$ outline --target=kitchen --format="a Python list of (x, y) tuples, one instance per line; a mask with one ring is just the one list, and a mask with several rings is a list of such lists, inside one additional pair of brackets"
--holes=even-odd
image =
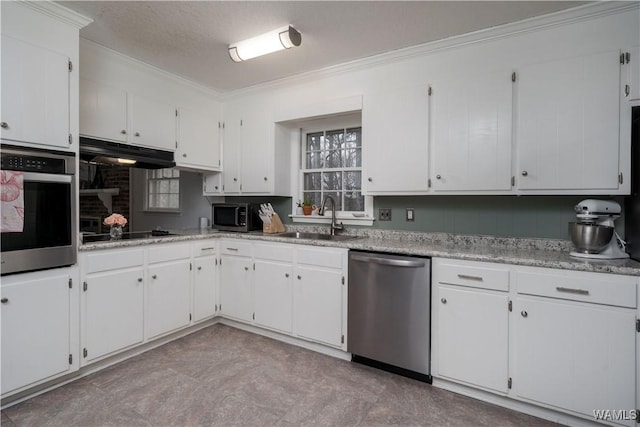
[[(515, 303), (514, 313), (533, 312), (523, 306), (546, 300), (543, 286), (523, 292), (536, 275), (566, 275), (565, 280), (592, 283), (599, 299), (602, 283), (618, 283), (619, 290), (600, 304), (587, 304), (582, 296), (569, 297), (566, 309), (609, 308), (626, 321), (637, 319), (638, 264), (633, 261), (581, 262), (570, 259), (567, 223), (577, 221), (573, 207), (585, 199), (612, 199), (622, 205), (631, 188), (631, 106), (637, 98), (638, 4), (595, 4), (368, 58), (360, 63), (339, 65), (316, 72), (259, 84), (254, 87), (218, 91), (151, 66), (141, 57), (129, 57), (89, 40), (78, 27), (91, 24), (67, 10), (55, 10), (67, 19), (66, 27), (43, 16), (40, 6), (3, 5), (3, 56), (5, 35), (65, 53), (76, 67), (69, 73), (69, 128), (62, 133), (67, 146), (55, 149), (74, 152), (82, 159), (82, 137), (98, 137), (121, 144), (174, 152), (179, 174), (181, 212), (145, 209), (149, 176), (146, 169), (129, 169), (130, 188), (125, 184), (126, 172), (103, 187), (94, 171), (77, 170), (79, 216), (98, 224), (111, 212), (123, 213), (130, 198), (127, 233), (160, 228), (183, 235), (147, 239), (142, 246), (127, 241), (87, 244), (73, 237), (79, 248), (77, 269), (60, 275), (73, 278), (74, 283), (88, 283), (89, 293), (74, 284), (67, 302), (71, 332), (65, 350), (74, 360), (61, 370), (3, 390), (3, 406), (62, 381), (82, 375), (218, 321), (343, 358), (348, 356), (347, 299), (342, 283), (295, 295), (285, 320), (268, 311), (257, 296), (272, 297), (283, 289), (261, 290), (251, 284), (258, 273), (242, 278), (226, 268), (287, 268), (291, 278), (319, 270), (331, 285), (335, 277), (351, 284), (345, 250), (368, 250), (433, 258), (431, 370), (436, 388), (451, 390), (544, 418), (577, 425), (593, 419), (588, 405), (602, 400), (577, 398), (574, 403), (521, 386), (529, 374), (520, 361), (531, 343), (521, 343), (515, 331), (527, 328), (513, 314), (497, 323), (503, 339), (481, 361), (491, 360), (500, 384), (477, 379), (479, 360), (456, 360), (458, 367), (446, 364), (440, 353), (459, 344), (439, 339), (438, 330), (455, 326), (440, 324), (438, 302), (459, 290), (473, 290), (478, 298)], [(536, 98), (541, 80), (556, 91), (568, 80), (558, 69), (577, 67), (602, 70), (608, 90), (598, 94), (600, 122), (579, 122), (585, 135), (600, 135), (601, 127), (616, 135), (614, 150), (578, 141), (574, 147), (592, 148), (580, 159), (562, 150), (550, 157), (554, 144), (538, 141), (539, 152), (513, 142), (532, 137), (553, 139), (542, 126), (538, 135), (524, 113), (548, 107)], [(361, 216), (338, 214), (346, 229), (342, 234), (360, 237), (340, 244), (276, 237), (198, 231), (201, 216), (212, 220), (212, 203), (272, 203), (288, 230), (328, 233), (329, 217), (297, 215), (296, 204), (307, 194), (318, 207), (326, 194), (335, 195), (345, 207), (348, 195), (361, 192), (364, 206)], [(361, 127), (362, 142), (342, 152), (363, 152), (361, 166), (341, 173), (360, 173), (360, 186), (328, 192), (304, 186), (302, 176), (332, 172), (300, 169), (301, 159), (318, 151), (306, 152), (300, 128), (322, 128), (319, 118), (339, 120), (346, 134)], [(107, 300), (89, 295), (111, 274), (138, 274), (142, 284), (134, 296), (140, 303), (134, 318), (138, 336), (115, 335), (112, 349), (91, 330), (106, 319)], [(210, 268), (215, 277), (213, 313), (204, 311), (202, 322), (184, 320), (196, 312), (196, 269), (172, 281), (193, 283), (188, 297), (163, 281), (162, 285), (177, 307), (167, 308), (163, 295), (152, 295), (151, 277), (173, 266)], [(449, 150), (448, 136), (464, 122), (450, 112), (462, 104), (473, 106), (479, 114), (488, 106), (474, 100), (487, 98), (499, 118), (489, 130), (499, 136), (479, 152), (468, 146)], [(605, 409), (631, 409), (639, 406), (637, 372), (618, 389), (631, 392)], [(92, 121), (92, 99), (114, 99), (125, 107)], [(329, 316), (313, 306), (313, 297), (329, 298), (333, 316), (319, 327), (313, 316)], [(456, 274), (474, 276), (495, 273), (488, 288), (455, 281)], [(25, 141), (28, 147), (50, 147), (50, 141), (9, 136), (5, 127), (2, 140)], [(485, 337), (494, 326), (477, 321), (476, 337)], [(525, 243), (538, 251), (536, 258), (520, 253), (517, 246)], [(639, 341), (635, 331), (629, 354), (635, 364)], [(567, 89), (576, 99), (585, 97), (585, 85)], [(304, 52), (305, 30), (301, 26), (302, 44), (280, 55)], [(35, 28), (54, 28), (52, 40), (45, 40)], [(3, 275), (3, 298), (7, 287), (21, 275)], [(626, 215), (614, 222), (619, 233), (624, 237)], [(113, 119), (123, 124), (106, 131), (102, 128)], [(83, 212), (82, 204), (92, 204), (97, 213)], [(389, 141), (402, 141), (403, 150), (394, 150)], [(390, 209), (389, 221), (379, 220), (384, 209)], [(503, 247), (497, 254), (486, 251), (491, 245)], [(613, 67), (595, 67), (614, 58)], [(214, 154), (198, 154), (205, 144)], [(177, 323), (165, 325), (175, 310)], [(151, 112), (168, 120), (150, 120)], [(391, 237), (414, 241), (407, 246)], [(229, 288), (226, 283), (241, 283), (240, 289)], [(576, 357), (568, 350), (556, 357)], [(474, 335), (459, 331), (447, 337)], [(512, 389), (506, 382), (516, 372)], [(200, 144), (201, 135), (215, 135)], [(152, 141), (135, 142), (152, 134)], [(548, 178), (535, 172), (542, 167)], [(540, 80), (526, 80), (527, 73)]]

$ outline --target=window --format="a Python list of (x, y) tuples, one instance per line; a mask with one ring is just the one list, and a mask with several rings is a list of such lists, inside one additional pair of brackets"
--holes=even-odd
[(315, 205), (320, 206), (325, 197), (329, 195), (333, 197), (336, 203), (336, 211), (353, 212), (365, 212), (365, 198), (362, 194), (362, 150), (361, 127), (345, 127), (336, 129), (303, 133), (303, 138), (301, 150), (302, 156), (301, 178), (303, 199), (310, 199)]
[(176, 169), (158, 169), (147, 171), (147, 189), (146, 208), (149, 210), (172, 211), (178, 211), (180, 208), (180, 193), (179, 189), (180, 179), (180, 172)]

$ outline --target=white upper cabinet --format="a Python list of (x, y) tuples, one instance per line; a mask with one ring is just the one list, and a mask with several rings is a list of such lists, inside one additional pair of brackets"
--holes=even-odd
[(172, 105), (127, 92), (123, 90), (82, 78), (80, 84), (80, 135), (88, 137), (170, 151), (176, 151), (176, 108)]
[(175, 151), (176, 147), (176, 111), (175, 107), (161, 102), (137, 95), (129, 94), (128, 99), (129, 131), (129, 140), (131, 144), (154, 148), (163, 149), (169, 151)]
[(429, 119), (428, 84), (391, 89), (364, 95), (362, 116), (363, 126), (363, 190), (369, 195), (384, 194), (407, 194), (426, 193), (428, 189), (428, 127)]
[(113, 87), (97, 83), (87, 79), (81, 78), (80, 83), (80, 134), (89, 137), (103, 139), (123, 143), (127, 143), (127, 93), (123, 90)]
[(270, 193), (272, 186), (270, 180), (273, 180), (274, 136), (274, 123), (268, 112), (261, 108), (252, 108), (243, 110), (241, 122), (241, 144), (240, 148), (241, 158), (241, 184), (243, 193)]
[(620, 157), (626, 155), (619, 152), (620, 112), (620, 53), (618, 50), (524, 66), (518, 71), (517, 86), (517, 113), (516, 130), (517, 158), (516, 169), (517, 185), (520, 190), (563, 191), (598, 190), (615, 192), (619, 189)]
[(70, 112), (69, 108), (70, 90), (70, 61), (66, 55), (33, 45), (2, 34), (2, 61), (1, 98), (2, 105), (0, 134), (2, 139), (65, 148), (70, 147)]
[(178, 146), (176, 154), (176, 163), (178, 167), (190, 169), (216, 171), (221, 170), (220, 119), (218, 112), (202, 112), (180, 107), (178, 111)]
[(431, 99), (431, 181), (434, 191), (511, 191), (511, 170), (512, 74), (510, 70), (501, 70), (496, 72), (465, 76), (459, 79), (433, 83)]

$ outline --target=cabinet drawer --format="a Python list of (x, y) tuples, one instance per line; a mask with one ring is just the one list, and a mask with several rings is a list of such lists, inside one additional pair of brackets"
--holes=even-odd
[(216, 246), (216, 240), (206, 240), (204, 241), (194, 242), (192, 245), (192, 250), (195, 257), (208, 255), (212, 255), (217, 253)]
[(439, 283), (465, 286), (469, 287), (502, 291), (509, 291), (509, 270), (507, 269), (479, 266), (474, 266), (462, 264), (443, 262), (434, 263), (434, 274), (435, 280)]
[(297, 249), (297, 264), (303, 264), (342, 269), (343, 265), (343, 256), (345, 251), (337, 249), (306, 248), (305, 248)]
[(236, 240), (222, 240), (220, 244), (220, 252), (223, 254), (243, 256), (252, 256), (252, 246), (253, 246), (251, 242), (244, 242)]
[(108, 252), (100, 252), (100, 251), (86, 255), (86, 273), (92, 273), (111, 270), (142, 266), (144, 262), (144, 249), (135, 249), (131, 250), (125, 249), (119, 249), (119, 250)]
[(571, 272), (567, 271), (558, 273), (526, 271), (516, 271), (517, 293), (562, 299), (633, 308), (637, 307), (637, 279), (631, 277), (597, 273)]
[(254, 244), (254, 255), (256, 259), (261, 259), (279, 261), (286, 262), (290, 263), (293, 262), (293, 247), (287, 246), (280, 244)]
[(190, 244), (186, 243), (182, 243), (180, 244), (175, 244), (163, 246), (151, 246), (148, 250), (148, 261), (150, 264), (188, 258), (190, 257)]

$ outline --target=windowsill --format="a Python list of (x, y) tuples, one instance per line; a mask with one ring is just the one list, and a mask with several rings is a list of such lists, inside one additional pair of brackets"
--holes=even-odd
[[(359, 217), (355, 217), (351, 215), (341, 215), (336, 217), (336, 222), (346, 225), (371, 226), (373, 225), (374, 218), (370, 216)], [(292, 219), (294, 223), (318, 223), (329, 224), (331, 221), (331, 216), (307, 215), (303, 215), (289, 214), (288, 216)]]

